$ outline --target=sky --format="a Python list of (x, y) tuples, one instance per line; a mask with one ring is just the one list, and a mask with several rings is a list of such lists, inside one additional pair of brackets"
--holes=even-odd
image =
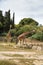
[(4, 14), (4, 12), (9, 10), (10, 8), (11, 12), (11, 17), (14, 11), (15, 13), (15, 24), (18, 24), (19, 23), (21, 19), (26, 18), (32, 18), (38, 22), (40, 22), (38, 23), (43, 25), (43, 0), (0, 0), (0, 10), (4, 11), (3, 12)]

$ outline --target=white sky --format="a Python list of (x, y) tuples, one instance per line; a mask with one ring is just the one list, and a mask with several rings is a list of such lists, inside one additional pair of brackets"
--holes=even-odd
[(18, 24), (21, 19), (30, 17), (34, 19), (39, 22), (39, 23), (43, 25), (43, 0), (0, 0), (0, 10), (2, 10), (4, 12), (9, 10), (10, 8), (11, 12), (11, 16), (14, 11), (15, 13), (15, 23)]

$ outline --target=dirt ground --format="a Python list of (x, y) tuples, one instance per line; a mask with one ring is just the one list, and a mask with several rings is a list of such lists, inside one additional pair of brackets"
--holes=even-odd
[[(9, 43), (8, 44), (6, 43), (0, 43), (0, 60), (8, 60), (14, 62), (18, 65), (19, 64), (20, 65), (24, 64), (22, 65), (43, 65), (43, 51), (39, 50), (34, 50), (30, 49), (32, 50), (28, 49), (26, 49), (22, 48), (24, 49), (20, 48), (16, 48), (16, 45), (12, 43), (13, 44)], [(6, 49), (6, 50), (5, 51), (5, 49)], [(9, 51), (9, 49), (10, 49), (10, 50)], [(20, 50), (20, 51), (19, 52), (19, 50)]]

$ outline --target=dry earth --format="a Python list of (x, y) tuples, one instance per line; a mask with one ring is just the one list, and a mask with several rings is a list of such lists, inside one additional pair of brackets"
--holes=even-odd
[[(2, 52), (0, 51), (0, 60), (9, 60), (9, 59), (12, 60), (13, 59), (13, 61), (15, 61), (16, 63), (19, 63), (21, 61), (17, 59), (30, 59), (33, 60), (33, 59), (36, 59), (33, 62), (34, 65), (43, 65), (43, 55), (42, 54), (40, 55), (40, 54), (37, 55), (37, 53), (36, 52), (11, 52), (11, 51), (10, 52), (8, 51), (6, 52), (6, 51), (2, 51)], [(15, 56), (16, 54), (18, 55), (19, 54), (19, 55), (22, 55), (22, 56)], [(26, 63), (28, 63), (27, 61)], [(24, 56), (22, 57), (22, 56)], [(14, 55), (14, 56), (13, 56)]]
[[(0, 60), (11, 60), (17, 63), (17, 64), (22, 65), (23, 64), (23, 61), (26, 65), (30, 65), (29, 63), (31, 63), (32, 62), (33, 64), (31, 64), (32, 65), (34, 64), (34, 65), (43, 65), (43, 52), (41, 50), (34, 51), (32, 50), (32, 52), (31, 51), (28, 51), (28, 52), (27, 51), (15, 51), (13, 50), (13, 51), (0, 51)], [(10, 44), (5, 44), (5, 43), (1, 44), (0, 45), (5, 46)], [(25, 59), (26, 61), (24, 61)], [(31, 62), (30, 60), (32, 60)], [(28, 58), (28, 61), (27, 61)], [(13, 46), (13, 45), (12, 46)], [(24, 49), (25, 50), (25, 49)], [(21, 60), (22, 60), (22, 61)], [(29, 61), (30, 61), (30, 62)]]

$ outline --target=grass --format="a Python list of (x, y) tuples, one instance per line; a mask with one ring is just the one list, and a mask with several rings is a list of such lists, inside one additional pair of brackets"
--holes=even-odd
[[(12, 58), (14, 59), (4, 60), (0, 60), (0, 65), (35, 65), (32, 63), (36, 60), (34, 59), (16, 59)], [(40, 62), (39, 59), (38, 61)]]
[(0, 65), (34, 65), (33, 62), (33, 60), (27, 59), (14, 59), (12, 60), (0, 60)]
[(0, 42), (0, 51), (14, 51), (15, 47), (14, 49), (15, 43), (11, 43), (7, 42), (9, 43), (4, 43)]
[(0, 60), (0, 65), (18, 65), (13, 62), (6, 60)]
[[(17, 64), (18, 65), (34, 65), (33, 62), (35, 60), (27, 59), (15, 59), (15, 61)], [(14, 59), (13, 58), (13, 60), (14, 60)], [(18, 62), (17, 63), (17, 61), (18, 61)]]
[(33, 60), (27, 59), (23, 59), (19, 61), (23, 63), (25, 64), (23, 65), (33, 65)]

